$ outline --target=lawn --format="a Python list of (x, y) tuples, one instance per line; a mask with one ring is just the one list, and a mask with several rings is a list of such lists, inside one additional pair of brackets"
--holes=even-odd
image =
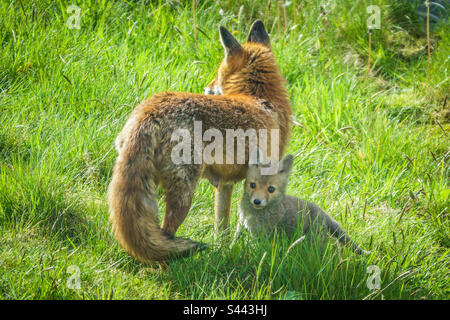
[[(389, 0), (357, 1), (289, 1), (231, 1), (196, 0), (195, 22), (192, 1), (90, 1), (0, 0), (0, 286), (0, 299), (450, 299), (450, 238), (449, 234), (450, 160), (450, 71), (449, 13), (433, 3), (430, 27), (430, 56), (428, 60), (425, 8), (423, 1)], [(290, 102), (296, 119), (287, 152), (296, 155), (288, 193), (316, 202), (340, 223), (353, 239), (372, 254), (361, 257), (331, 241), (324, 248), (306, 241), (291, 247), (293, 241), (282, 237), (251, 241), (246, 237), (232, 247), (214, 236), (214, 188), (205, 179), (197, 187), (190, 213), (176, 235), (211, 244), (207, 250), (163, 264), (141, 264), (129, 256), (112, 237), (106, 194), (115, 158), (114, 140), (135, 105), (160, 91), (200, 92), (213, 78), (223, 55), (217, 27), (226, 26), (240, 41), (245, 41), (251, 22), (259, 18), (265, 22), (280, 69), (287, 80)], [(369, 31), (366, 24), (372, 13), (366, 10), (371, 4), (380, 8), (380, 28), (371, 30), (369, 71)], [(242, 187), (238, 183), (232, 198), (231, 223), (234, 230)], [(78, 22), (77, 11), (67, 10), (73, 3), (80, 9)], [(160, 213), (164, 210), (163, 196), (159, 197)]]

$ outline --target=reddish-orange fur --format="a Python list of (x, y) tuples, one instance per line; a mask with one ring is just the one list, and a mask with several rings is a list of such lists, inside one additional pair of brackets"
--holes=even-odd
[[(227, 229), (232, 186), (236, 182), (246, 178), (247, 164), (206, 164), (176, 165), (171, 161), (171, 150), (177, 143), (171, 140), (172, 133), (179, 128), (188, 129), (192, 135), (194, 121), (202, 121), (202, 132), (214, 127), (225, 135), (225, 129), (280, 129), (279, 158), (284, 153), (289, 137), (291, 112), (283, 79), (278, 70), (270, 45), (266, 43), (248, 42), (239, 47), (229, 48), (227, 42), (232, 36), (221, 29), (222, 40), (227, 53), (218, 70), (218, 77), (211, 85), (221, 86), (222, 95), (207, 95), (191, 93), (174, 93), (168, 92), (156, 94), (135, 108), (116, 141), (119, 154), (114, 169), (108, 192), (111, 219), (115, 236), (125, 250), (140, 261), (162, 260), (174, 255), (183, 254), (197, 247), (198, 243), (185, 239), (175, 238), (174, 235), (189, 211), (195, 187), (199, 179), (203, 177), (207, 178), (216, 185), (216, 226), (220, 229)], [(156, 187), (159, 183), (165, 189), (166, 213), (160, 229), (157, 217)], [(262, 22), (255, 22), (251, 34), (258, 36), (258, 32), (265, 32)], [(246, 163), (248, 162), (248, 150), (246, 150)]]

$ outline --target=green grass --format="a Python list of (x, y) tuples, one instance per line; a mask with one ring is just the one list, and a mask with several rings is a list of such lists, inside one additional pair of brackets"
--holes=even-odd
[[(0, 299), (364, 299), (449, 299), (449, 198), (450, 102), (442, 103), (450, 91), (449, 68), (450, 39), (448, 18), (431, 29), (432, 54), (429, 77), (427, 67), (425, 26), (405, 1), (329, 1), (297, 1), (297, 26), (293, 25), (293, 3), (285, 9), (288, 18), (286, 30), (274, 2), (262, 1), (197, 1), (197, 47), (194, 41), (191, 1), (76, 1), (82, 10), (79, 30), (66, 28), (68, 1), (2, 1), (0, 5), (0, 191)], [(116, 154), (112, 143), (135, 105), (153, 94), (164, 90), (198, 92), (213, 79), (223, 53), (218, 37), (218, 25), (226, 26), (241, 40), (245, 39), (251, 22), (257, 18), (263, 19), (271, 35), (273, 48), (283, 74), (287, 79), (292, 108), (300, 126), (294, 126), (288, 152), (297, 155), (288, 192), (316, 202), (340, 222), (358, 244), (373, 252), (370, 256), (357, 256), (331, 241), (325, 248), (304, 241), (288, 251), (291, 242), (283, 238), (249, 242), (245, 238), (232, 248), (213, 239), (213, 187), (204, 180), (197, 186), (191, 212), (177, 234), (211, 244), (211, 248), (187, 258), (172, 261), (166, 266), (140, 264), (125, 253), (112, 237), (105, 194)], [(366, 79), (368, 40), (366, 6), (376, 3), (381, 9), (381, 29), (372, 31), (372, 74)], [(371, 291), (366, 284), (371, 264), (380, 267), (381, 290)], [(80, 268), (81, 290), (70, 289), (68, 267), (74, 265)], [(234, 191), (231, 218), (234, 229), (242, 186), (238, 185)]]

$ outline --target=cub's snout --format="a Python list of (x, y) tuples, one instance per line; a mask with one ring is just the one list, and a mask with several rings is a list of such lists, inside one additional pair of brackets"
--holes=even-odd
[(250, 201), (254, 208), (259, 209), (260, 209), (264, 208), (267, 204), (268, 201), (265, 199), (261, 199), (257, 197), (251, 197)]

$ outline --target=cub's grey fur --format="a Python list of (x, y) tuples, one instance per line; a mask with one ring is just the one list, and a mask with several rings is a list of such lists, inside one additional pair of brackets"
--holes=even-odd
[(293, 155), (288, 155), (280, 161), (277, 174), (271, 175), (261, 175), (261, 165), (250, 165), (244, 185), (244, 194), (241, 201), (239, 219), (236, 235), (236, 239), (241, 233), (243, 228), (246, 228), (252, 236), (263, 233), (268, 234), (276, 228), (284, 230), (288, 236), (292, 235), (300, 226), (305, 234), (315, 235), (320, 234), (324, 231), (336, 238), (345, 245), (347, 245), (359, 254), (368, 253), (351, 240), (346, 233), (338, 223), (318, 206), (311, 202), (291, 196), (285, 194), (287, 183), (292, 167), (293, 159)]

